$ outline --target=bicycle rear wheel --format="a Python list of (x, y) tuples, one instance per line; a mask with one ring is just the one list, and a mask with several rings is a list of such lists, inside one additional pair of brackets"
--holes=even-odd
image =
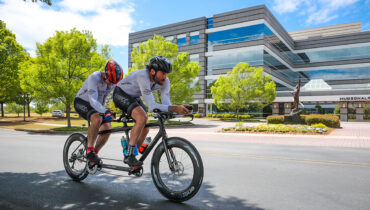
[(84, 179), (88, 176), (87, 165), (87, 160), (85, 154), (86, 154), (87, 144), (87, 138), (83, 135), (79, 133), (74, 133), (67, 139), (64, 146), (63, 155), (63, 161), (65, 169), (68, 175), (75, 181), (80, 181)]
[(153, 155), (151, 165), (151, 170), (153, 181), (160, 193), (169, 199), (176, 202), (183, 202), (193, 197), (197, 193), (201, 186), (204, 172), (202, 160), (200, 155), (195, 147), (188, 141), (182, 138), (176, 137), (167, 139), (168, 150), (170, 157), (172, 168), (169, 165), (163, 144), (160, 144), (156, 149)]

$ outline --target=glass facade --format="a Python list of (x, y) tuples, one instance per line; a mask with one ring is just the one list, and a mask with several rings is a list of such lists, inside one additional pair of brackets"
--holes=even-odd
[(194, 36), (190, 36), (190, 45), (198, 44), (199, 42), (199, 35), (192, 35)]
[(331, 61), (348, 60), (366, 58), (370, 58), (370, 46), (365, 46), (361, 47), (349, 48), (342, 49), (328, 50), (309, 52), (303, 53), (307, 56), (307, 60), (305, 61), (309, 63), (322, 62)]
[(209, 29), (213, 28), (213, 18), (208, 18), (207, 21), (207, 28)]
[(366, 79), (370, 79), (370, 67), (362, 67), (364, 68), (359, 68), (339, 69), (319, 70), (311, 71), (308, 72), (310, 79), (322, 79), (326, 81), (343, 80), (351, 80)]
[(273, 33), (263, 24), (257, 24), (259, 25), (255, 25), (237, 28), (221, 31), (214, 32), (210, 34), (208, 34), (208, 43), (209, 47), (213, 46), (218, 45), (233, 43), (251, 40), (259, 39), (263, 39), (264, 35), (268, 35)]
[(183, 35), (179, 35), (177, 38), (177, 42), (178, 46), (182, 46), (186, 45), (187, 41), (186, 39), (186, 35), (185, 34)]
[(262, 65), (263, 63), (263, 50), (250, 50), (247, 48), (243, 50), (233, 51), (217, 51), (217, 54), (207, 58), (207, 75), (213, 75), (213, 70), (219, 69), (232, 68), (237, 64), (241, 62), (245, 62), (252, 66)]

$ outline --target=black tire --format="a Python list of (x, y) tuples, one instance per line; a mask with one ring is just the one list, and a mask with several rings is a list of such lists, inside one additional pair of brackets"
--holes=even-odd
[[(171, 200), (177, 202), (182, 202), (187, 200), (193, 197), (197, 193), (201, 186), (203, 178), (204, 172), (202, 160), (200, 155), (194, 145), (188, 141), (182, 138), (178, 137), (172, 137), (167, 140), (168, 149), (173, 152), (178, 163), (178, 169), (183, 169), (175, 172), (170, 170), (164, 147), (162, 143), (158, 146), (153, 154), (151, 165), (151, 172), (153, 181), (156, 187), (162, 195)], [(179, 189), (173, 189), (174, 187), (170, 185), (175, 185), (177, 183), (184, 186)], [(189, 157), (189, 163), (182, 162), (185, 155)], [(189, 168), (185, 171), (185, 166), (189, 165)], [(190, 170), (190, 175), (186, 178), (187, 174)], [(165, 173), (166, 169), (170, 172)], [(176, 181), (175, 182), (175, 178), (180, 180)], [(171, 175), (174, 178), (170, 178)], [(191, 170), (193, 172), (191, 175)], [(168, 179), (166, 183), (166, 178)]]
[[(87, 177), (89, 173), (88, 174), (87, 167), (87, 162), (85, 154), (86, 154), (87, 144), (87, 138), (83, 135), (79, 133), (75, 133), (71, 135), (70, 135), (66, 141), (64, 146), (63, 153), (63, 161), (65, 169), (68, 175), (75, 181), (81, 181)], [(78, 170), (74, 168), (77, 163), (80, 167), (80, 169)], [(72, 147), (70, 146), (73, 145)]]

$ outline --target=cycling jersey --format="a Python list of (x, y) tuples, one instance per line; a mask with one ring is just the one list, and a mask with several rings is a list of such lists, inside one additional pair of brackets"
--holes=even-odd
[[(168, 111), (171, 105), (169, 93), (170, 91), (170, 82), (167, 77), (163, 85), (160, 85), (156, 83), (151, 81), (149, 76), (149, 71), (145, 69), (142, 70), (138, 70), (129, 74), (126, 78), (123, 79), (116, 85), (127, 94), (134, 98), (138, 98), (142, 95), (146, 103), (149, 107), (149, 112), (152, 112), (156, 108), (162, 111)], [(152, 92), (161, 89), (161, 98), (162, 104), (156, 103)]]
[(102, 72), (98, 71), (96, 71), (89, 75), (82, 87), (79, 91), (76, 96), (77, 97), (85, 101), (90, 103), (90, 104), (94, 109), (100, 113), (104, 113), (108, 110), (102, 105), (105, 103), (105, 99), (108, 95), (115, 87), (116, 85), (112, 85), (108, 86), (104, 81), (101, 76)]

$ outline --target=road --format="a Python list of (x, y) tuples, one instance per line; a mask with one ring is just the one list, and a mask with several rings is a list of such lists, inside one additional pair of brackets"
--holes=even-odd
[[(315, 138), (300, 136), (296, 137), (278, 136), (264, 136), (216, 133), (218, 123), (205, 123), (197, 128), (168, 129), (169, 136), (183, 136), (190, 140), (198, 149), (203, 159), (205, 174), (203, 184), (197, 195), (190, 200), (181, 204), (169, 202), (159, 193), (152, 182), (149, 168), (150, 158), (145, 162), (143, 177), (137, 178), (123, 172), (107, 170), (88, 177), (81, 183), (72, 181), (64, 171), (62, 160), (62, 151), (67, 135), (30, 134), (25, 132), (0, 129), (0, 209), (168, 209), (370, 209), (370, 148), (300, 144), (298, 142), (319, 141), (321, 137)], [(119, 134), (113, 134), (110, 140), (101, 152), (99, 156), (115, 159), (122, 159)], [(272, 138), (274, 142), (286, 141), (289, 143), (268, 143)], [(335, 137), (328, 140), (335, 141)], [(115, 163), (107, 161), (104, 163)]]

